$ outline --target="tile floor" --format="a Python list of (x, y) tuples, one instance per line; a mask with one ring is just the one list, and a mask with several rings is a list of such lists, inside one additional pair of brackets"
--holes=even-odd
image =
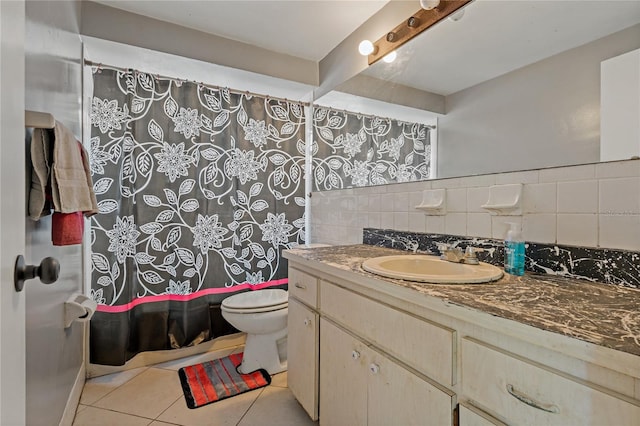
[(186, 426), (209, 425), (224, 426), (228, 425), (247, 426), (295, 426), (316, 425), (297, 402), (287, 386), (287, 372), (274, 375), (269, 386), (249, 392), (195, 409), (189, 409), (186, 405), (177, 372), (179, 368), (242, 351), (243, 346), (216, 351), (169, 362), (99, 377), (88, 380), (85, 385), (73, 424), (74, 426), (121, 425), (159, 426), (166, 425), (182, 425)]

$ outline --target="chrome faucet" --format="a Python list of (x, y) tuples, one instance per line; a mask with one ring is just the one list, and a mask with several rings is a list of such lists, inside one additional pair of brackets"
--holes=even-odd
[(441, 243), (436, 245), (441, 252), (440, 258), (447, 261), (457, 263), (463, 263), (473, 265), (479, 264), (476, 254), (477, 252), (484, 251), (483, 249), (477, 248), (471, 246), (467, 246), (464, 254), (460, 247), (456, 247), (449, 244)]

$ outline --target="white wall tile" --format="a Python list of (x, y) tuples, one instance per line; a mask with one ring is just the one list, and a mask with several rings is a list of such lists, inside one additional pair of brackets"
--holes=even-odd
[(484, 175), (470, 176), (462, 178), (461, 186), (469, 188), (476, 187), (488, 187), (496, 184), (496, 178), (497, 174), (487, 174), (489, 175)]
[(607, 162), (596, 164), (596, 178), (608, 178), (631, 177), (640, 177), (640, 160), (627, 160), (621, 161)]
[(507, 232), (510, 228), (509, 223), (516, 223), (518, 228), (521, 229), (522, 223), (522, 216), (492, 216), (492, 238), (499, 239), (505, 239)]
[(422, 191), (415, 191), (409, 193), (409, 203), (408, 210), (410, 213), (412, 212), (416, 212), (419, 211), (414, 208), (422, 203), (423, 194)]
[(467, 235), (473, 237), (477, 237), (492, 238), (492, 224), (491, 215), (488, 213), (467, 213)]
[(437, 189), (458, 188), (462, 186), (463, 178), (448, 178), (444, 179), (435, 180), (431, 181), (433, 189)]
[(380, 228), (385, 229), (393, 229), (394, 227), (394, 217), (393, 213), (387, 212), (383, 212), (381, 213), (380, 222)]
[(461, 188), (459, 189), (446, 189), (446, 204), (447, 212), (467, 212), (467, 188)]
[(523, 213), (555, 213), (557, 210), (557, 187), (555, 183), (546, 183), (542, 184), (530, 184), (524, 185), (522, 198), (523, 206)]
[(368, 211), (369, 207), (369, 196), (367, 195), (358, 195), (357, 198), (357, 210), (360, 211)]
[(525, 184), (534, 183), (538, 183), (539, 179), (539, 170), (531, 170), (529, 171), (514, 172), (498, 174), (496, 176), (496, 185), (507, 184), (514, 184), (521, 183)]
[(426, 215), (426, 232), (431, 233), (440, 234), (445, 233), (445, 216), (430, 216)]
[(408, 231), (409, 227), (409, 222), (408, 215), (409, 215), (406, 211), (404, 212), (394, 212), (393, 215), (393, 229), (400, 231)]
[(597, 247), (598, 235), (598, 216), (595, 214), (557, 214), (557, 243), (561, 244), (591, 247)]
[(558, 213), (596, 213), (598, 210), (598, 180), (585, 180), (587, 181), (563, 182), (557, 183), (558, 198), (557, 196), (558, 204), (557, 209)]
[(595, 178), (595, 164), (588, 164), (586, 165), (552, 168), (544, 169), (539, 170), (539, 183), (570, 181), (593, 179)]
[(477, 187), (467, 189), (467, 206), (468, 212), (487, 213), (487, 210), (483, 209), (481, 206), (486, 204), (488, 201), (490, 192), (489, 187)]
[(411, 232), (422, 232), (422, 233), (426, 232), (426, 215), (421, 212), (414, 213), (410, 212), (408, 214), (408, 230)]
[(378, 194), (369, 195), (368, 211), (371, 212), (380, 212), (381, 210), (381, 196)]
[(556, 229), (556, 213), (551, 214), (524, 214), (522, 221), (522, 230), (524, 241), (533, 242), (555, 244), (557, 236)]
[(632, 250), (640, 250), (640, 215), (599, 215), (599, 247)]
[(383, 212), (392, 212), (393, 210), (395, 195), (394, 193), (387, 193), (385, 194), (381, 194), (380, 199), (380, 211)]
[(445, 216), (445, 233), (455, 235), (465, 236), (467, 231), (466, 225), (467, 219), (467, 213), (450, 213)]
[(373, 228), (381, 228), (381, 213), (379, 212), (369, 212), (368, 215), (368, 227)]
[(408, 210), (409, 200), (409, 194), (406, 192), (399, 192), (394, 194), (393, 209), (394, 212), (406, 212), (410, 210)]
[(640, 178), (633, 177), (631, 178), (607, 179), (603, 179), (599, 181), (599, 213), (607, 215), (616, 213), (627, 214), (640, 214)]

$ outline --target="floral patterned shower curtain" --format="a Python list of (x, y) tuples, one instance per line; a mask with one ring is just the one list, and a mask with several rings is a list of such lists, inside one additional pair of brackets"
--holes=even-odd
[(363, 115), (345, 111), (338, 111), (319, 106), (314, 108), (313, 121), (314, 136), (313, 149), (314, 189), (318, 191), (424, 180), (430, 178), (431, 162), (431, 151), (429, 126), (418, 123), (411, 123), (374, 116)]
[(100, 305), (91, 322), (91, 363), (121, 365), (139, 352), (188, 346), (233, 331), (220, 316), (218, 303), (232, 292), (287, 284), (287, 266), (280, 253), (282, 249), (304, 242), (304, 108), (301, 104), (260, 97), (142, 73), (94, 67), (94, 93), (91, 109), (90, 163), (100, 214), (93, 217), (91, 226), (92, 298)]

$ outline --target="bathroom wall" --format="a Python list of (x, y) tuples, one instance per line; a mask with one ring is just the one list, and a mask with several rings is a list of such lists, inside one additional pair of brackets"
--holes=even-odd
[(316, 62), (272, 51), (177, 25), (88, 1), (82, 1), (82, 15), (81, 34), (93, 37), (181, 56), (202, 61), (313, 85), (318, 84), (318, 68)]
[[(525, 241), (575, 246), (611, 248), (640, 251), (640, 160), (623, 161), (494, 174), (325, 192), (313, 192), (311, 200), (311, 241), (315, 243), (344, 244), (362, 243), (362, 231), (364, 227), (405, 231), (503, 239), (507, 229), (505, 222), (516, 222), (522, 225)], [(523, 216), (493, 216), (479, 206), (487, 203), (490, 185), (523, 183)], [(428, 216), (414, 207), (421, 203), (423, 189), (447, 189), (447, 214), (442, 216)]]
[(446, 97), (446, 114), (439, 118), (439, 152), (438, 169), (440, 177), (447, 177), (593, 162), (600, 161), (600, 61), (640, 48), (640, 24), (559, 54)]
[[(26, 219), (26, 260), (37, 264), (45, 257), (52, 256), (58, 259), (61, 265), (60, 278), (54, 285), (46, 286), (37, 281), (31, 281), (25, 286), (26, 300), (26, 423), (32, 425), (51, 425), (60, 423), (68, 403), (73, 410), (79, 397), (78, 390), (84, 382), (83, 350), (84, 346), (84, 325), (77, 322), (68, 329), (63, 329), (64, 302), (73, 292), (83, 292), (82, 259), (81, 246), (53, 247), (51, 241), (51, 216), (36, 222)], [(55, 118), (73, 131), (77, 137), (81, 138), (81, 44), (79, 36), (80, 3), (73, 1), (27, 1), (26, 6), (25, 63), (25, 109), (50, 112)]]

